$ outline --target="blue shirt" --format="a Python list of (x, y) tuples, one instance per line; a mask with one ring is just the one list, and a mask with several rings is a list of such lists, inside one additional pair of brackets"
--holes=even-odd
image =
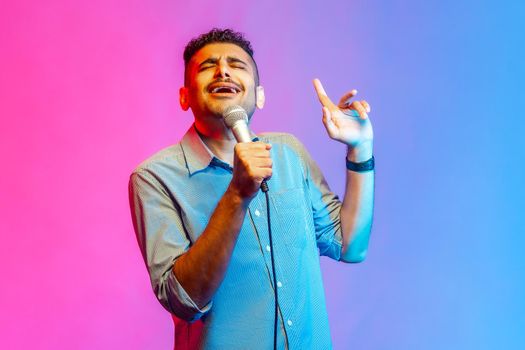
[[(271, 349), (273, 345), (274, 301), (265, 195), (261, 192), (251, 201), (224, 279), (209, 304), (200, 309), (177, 280), (172, 270), (174, 262), (191, 247), (205, 228), (211, 215), (232, 179), (232, 167), (211, 154), (192, 125), (180, 142), (159, 152), (138, 166), (130, 177), (129, 191), (133, 223), (140, 248), (150, 275), (151, 283), (158, 300), (173, 315), (175, 323), (175, 349)], [(300, 142), (292, 135), (280, 133), (258, 134), (259, 140), (272, 144), (273, 175), (269, 181), (270, 210), (280, 311), (278, 342), (280, 349), (330, 349), (331, 342), (319, 261), (319, 254), (340, 260), (342, 241), (339, 215), (341, 204), (336, 195), (332, 193), (318, 167)]]

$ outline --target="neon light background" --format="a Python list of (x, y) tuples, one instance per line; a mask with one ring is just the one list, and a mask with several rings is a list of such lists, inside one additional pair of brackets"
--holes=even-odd
[(288, 131), (300, 137), (324, 171), (333, 189), (341, 194), (344, 181), (344, 148), (328, 140), (320, 120), (320, 110), (310, 80), (319, 76), (335, 101), (348, 89), (355, 88), (371, 103), (377, 164), (375, 218), (369, 258), (361, 265), (347, 265), (322, 261), (333, 340), (336, 349), (521, 349), (525, 344), (525, 258), (524, 191), (525, 168), (524, 29), (525, 7), (522, 2), (456, 1), (263, 1), (186, 2), (164, 1), (19, 1), (0, 4), (1, 221), (0, 348), (5, 349), (171, 349), (174, 337), (170, 317), (155, 300), (132, 229), (127, 200), (127, 179), (134, 166), (157, 150), (178, 141), (193, 119), (178, 107), (178, 88), (182, 83), (182, 49), (190, 38), (214, 26), (230, 26), (245, 33), (253, 43), (267, 97), (267, 107), (254, 115), (254, 131)]

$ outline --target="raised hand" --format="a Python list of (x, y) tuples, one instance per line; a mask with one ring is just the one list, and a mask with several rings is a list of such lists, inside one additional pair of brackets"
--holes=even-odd
[(357, 90), (352, 90), (343, 95), (338, 105), (335, 105), (327, 95), (319, 79), (314, 79), (313, 83), (323, 110), (323, 121), (329, 137), (345, 144), (352, 148), (363, 146), (368, 148), (372, 144), (373, 138), (373, 132), (372, 125), (368, 117), (368, 113), (370, 113), (370, 105), (364, 100), (351, 102), (350, 100), (357, 94)]

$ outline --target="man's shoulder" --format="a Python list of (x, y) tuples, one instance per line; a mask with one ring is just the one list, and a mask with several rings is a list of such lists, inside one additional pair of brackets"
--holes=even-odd
[(171, 167), (176, 166), (184, 166), (184, 154), (180, 145), (180, 141), (178, 143), (168, 146), (158, 151), (149, 157), (144, 160), (138, 165), (135, 168), (132, 173), (137, 173), (154, 171), (157, 169), (162, 168), (167, 166)]
[(257, 135), (260, 140), (271, 144), (275, 144), (289, 147), (298, 153), (302, 154), (306, 151), (304, 146), (298, 138), (292, 134), (288, 133), (280, 132), (264, 132), (266, 133), (261, 133)]
[(272, 143), (280, 144), (291, 145), (301, 144), (297, 137), (292, 134), (283, 132), (264, 132), (257, 135), (261, 141)]

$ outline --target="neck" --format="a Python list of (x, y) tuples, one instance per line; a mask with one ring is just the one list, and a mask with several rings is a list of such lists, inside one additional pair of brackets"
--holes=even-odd
[(222, 121), (216, 128), (209, 128), (209, 124), (203, 125), (197, 121), (195, 121), (195, 127), (202, 140), (216, 157), (232, 165), (233, 165), (234, 146), (237, 142), (234, 137), (230, 129), (227, 128)]

